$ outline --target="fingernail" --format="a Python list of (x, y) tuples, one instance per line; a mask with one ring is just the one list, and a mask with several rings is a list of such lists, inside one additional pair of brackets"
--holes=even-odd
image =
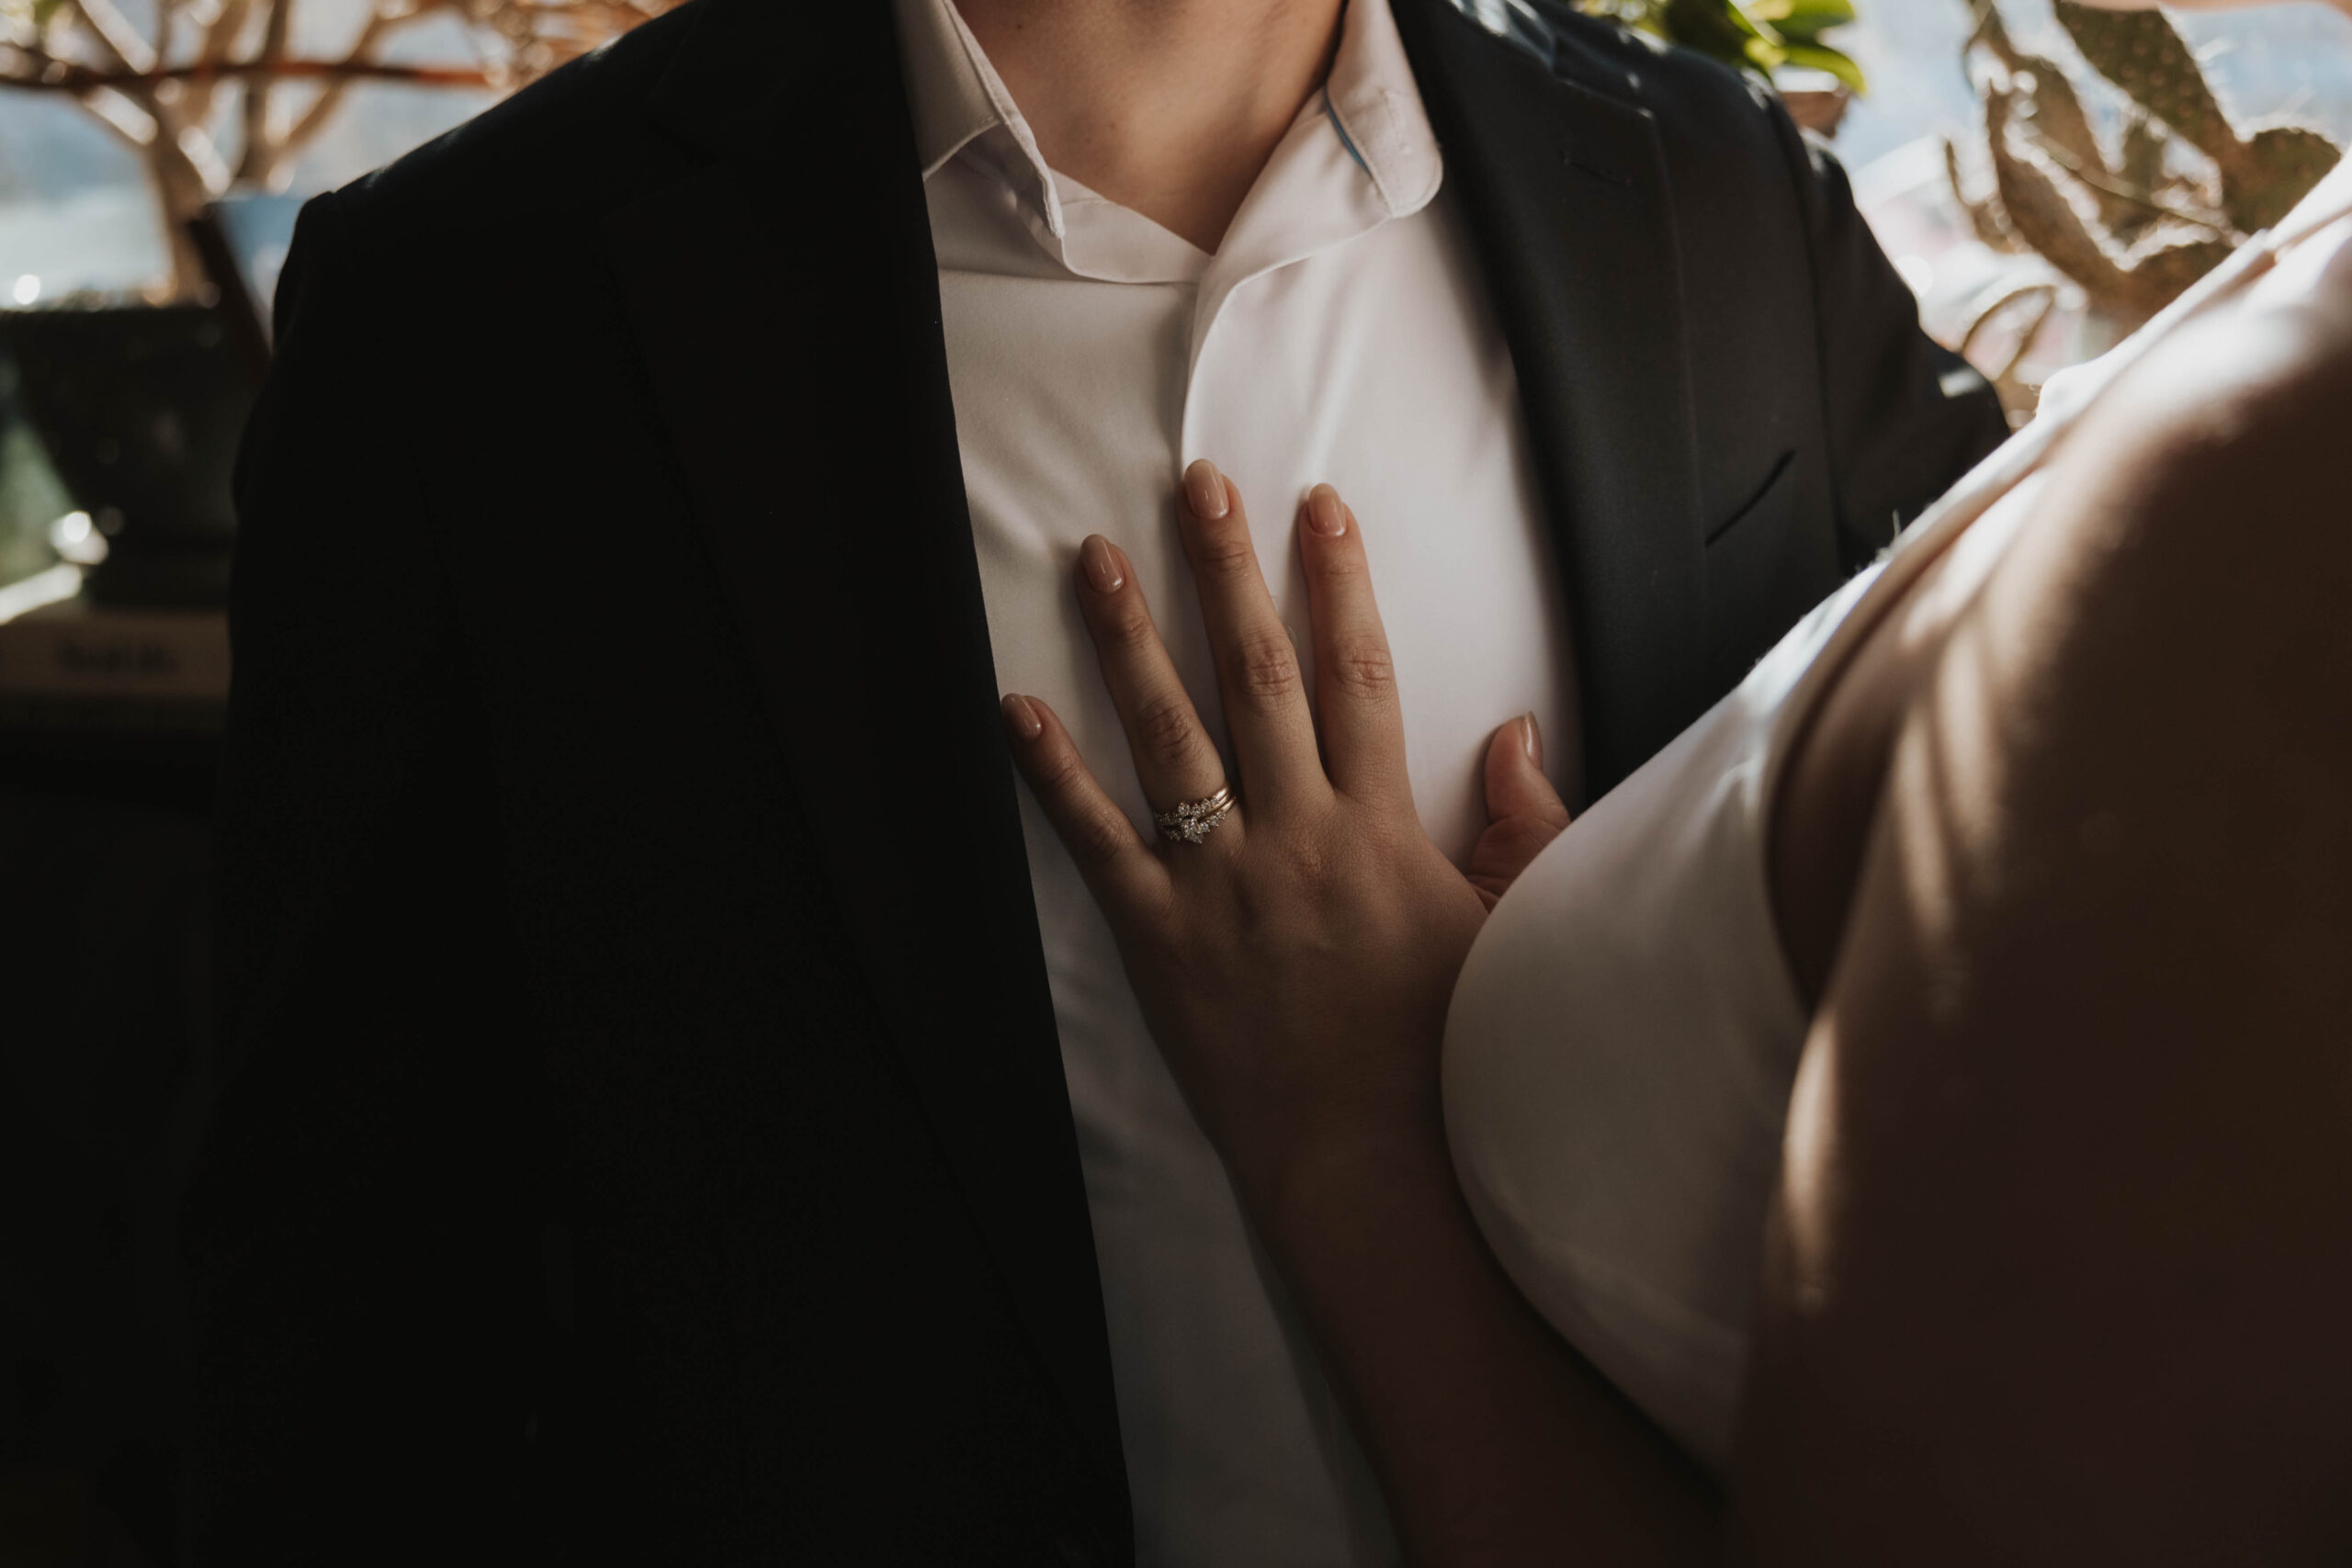
[(1309, 493), (1306, 503), (1306, 521), (1311, 531), (1321, 536), (1331, 538), (1342, 536), (1348, 528), (1346, 513), (1334, 488), (1328, 484), (1317, 484)]
[(1001, 708), (1007, 725), (1016, 737), (1023, 740), (1035, 740), (1042, 734), (1042, 721), (1034, 705), (1023, 696), (1009, 694), (1001, 699)]
[(1206, 458), (1195, 460), (1186, 470), (1183, 481), (1189, 507), (1196, 517), (1208, 521), (1221, 520), (1227, 515), (1228, 509), (1224, 480), (1217, 468)]
[(1089, 536), (1081, 545), (1081, 565), (1091, 584), (1096, 592), (1104, 594), (1114, 592), (1123, 585), (1125, 579), (1118, 557), (1105, 538), (1097, 535)]
[(1542, 741), (1538, 723), (1532, 711), (1521, 718), (1523, 750), (1530, 762), (1540, 770), (1544, 761)]

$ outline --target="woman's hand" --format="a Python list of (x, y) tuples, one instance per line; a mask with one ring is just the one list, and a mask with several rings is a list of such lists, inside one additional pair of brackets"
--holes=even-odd
[(1239, 777), (1231, 781), (1161, 643), (1127, 558), (1099, 536), (1081, 547), (1078, 593), (1148, 799), (1161, 812), (1232, 786), (1240, 803), (1197, 843), (1147, 840), (1096, 782), (1064, 728), (1042, 701), (1016, 695), (1003, 701), (1017, 761), (1108, 916), (1152, 1030), (1210, 1135), (1254, 1203), (1277, 1202), (1298, 1172), (1430, 1135), (1439, 1125), (1437, 1054), (1453, 983), (1487, 908), (1567, 818), (1544, 777), (1532, 718), (1504, 727), (1487, 759), (1491, 826), (1464, 876), (1428, 840), (1414, 811), (1396, 682), (1356, 517), (1326, 485), (1301, 509), (1300, 547), (1310, 593), (1317, 689), (1311, 709), (1294, 645), (1264, 584), (1238, 491), (1205, 461), (1187, 472), (1181, 533), (1198, 586)]
[[(1324, 486), (1303, 508), (1298, 543), (1310, 592), (1316, 691), (1311, 711), (1295, 649), (1263, 584), (1237, 491), (1205, 462), (1187, 472), (1181, 528), (1201, 597), (1237, 765), (1238, 807), (1196, 842), (1148, 842), (1097, 784), (1060, 723), (1035, 698), (1004, 699), (1016, 759), (1108, 915), (1152, 1031), (1227, 1167), (1365, 1439), (1408, 1561), (1447, 1565), (1536, 1562), (1691, 1563), (1712, 1558), (1713, 1504), (1693, 1473), (1535, 1314), (1484, 1247), (1453, 1176), (1439, 1105), (1438, 1057), (1445, 1010), (1459, 967), (1492, 902), (1567, 818), (1541, 773), (1530, 720), (1503, 726), (1486, 759), (1490, 826), (1465, 877), (1428, 840), (1413, 807), (1397, 694), (1356, 517)], [(1157, 634), (1127, 558), (1098, 536), (1082, 547), (1078, 592), (1148, 799), (1160, 811), (1214, 796), (1229, 780)]]

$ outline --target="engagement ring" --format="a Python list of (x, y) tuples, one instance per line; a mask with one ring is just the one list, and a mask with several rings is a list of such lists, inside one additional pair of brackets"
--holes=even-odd
[(1229, 785), (1201, 800), (1181, 803), (1172, 809), (1157, 815), (1154, 820), (1163, 838), (1170, 841), (1198, 845), (1235, 808), (1236, 800)]

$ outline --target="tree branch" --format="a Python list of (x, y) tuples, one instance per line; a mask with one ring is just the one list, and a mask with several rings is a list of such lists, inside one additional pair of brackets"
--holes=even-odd
[(90, 33), (125, 71), (141, 72), (153, 69), (159, 63), (150, 44), (109, 0), (64, 0), (68, 7), (82, 19)]
[[(272, 159), (267, 129), (271, 75), (261, 75), (245, 81), (243, 111), (243, 143), (235, 175), (242, 180), (259, 180)], [(275, 66), (285, 60), (290, 10), (289, 0), (266, 0), (263, 39), (254, 63)]]
[[(223, 0), (210, 25), (207, 28), (198, 59), (200, 63), (217, 68), (231, 60), (250, 12), (251, 0)], [(196, 80), (185, 96), (187, 110), (191, 119), (200, 122), (209, 119), (213, 92), (220, 79), (217, 75)]]
[(175, 24), (180, 7), (180, 0), (154, 0), (155, 18), (153, 45), (156, 63), (167, 62), (171, 58), (175, 39)]
[(115, 93), (100, 91), (82, 96), (82, 106), (129, 146), (144, 156), (159, 131), (159, 126), (153, 118), (137, 105)]
[(42, 68), (28, 72), (0, 68), (0, 87), (56, 91), (83, 95), (105, 89), (135, 94), (173, 81), (206, 84), (220, 80), (257, 77), (334, 82), (367, 80), (446, 87), (487, 87), (495, 85), (491, 73), (479, 68), (410, 66), (374, 62), (301, 59), (194, 63), (140, 72), (97, 70), (49, 57)]
[[(282, 161), (300, 151), (315, 137), (340, 105), (354, 79), (346, 77), (326, 83), (312, 101), (278, 141), (257, 176), (266, 182)], [(400, 17), (390, 16), (379, 8), (372, 11), (343, 59), (346, 64), (356, 64), (368, 57), (379, 39), (402, 25), (432, 13), (433, 6), (424, 5)]]

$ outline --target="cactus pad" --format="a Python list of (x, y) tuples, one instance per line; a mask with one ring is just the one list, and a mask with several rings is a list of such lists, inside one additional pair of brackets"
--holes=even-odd
[(2286, 216), (2340, 161), (2342, 151), (2319, 132), (2299, 125), (2277, 125), (2259, 130), (2233, 161), (2224, 163), (2226, 200), (2233, 222), (2248, 233), (2271, 227)]
[(2191, 51), (2165, 17), (2154, 10), (2123, 12), (2092, 8), (2071, 0), (2055, 0), (2056, 17), (2085, 57), (2098, 73), (2186, 140), (2218, 161), (2224, 159), (2239, 140), (2208, 86)]

